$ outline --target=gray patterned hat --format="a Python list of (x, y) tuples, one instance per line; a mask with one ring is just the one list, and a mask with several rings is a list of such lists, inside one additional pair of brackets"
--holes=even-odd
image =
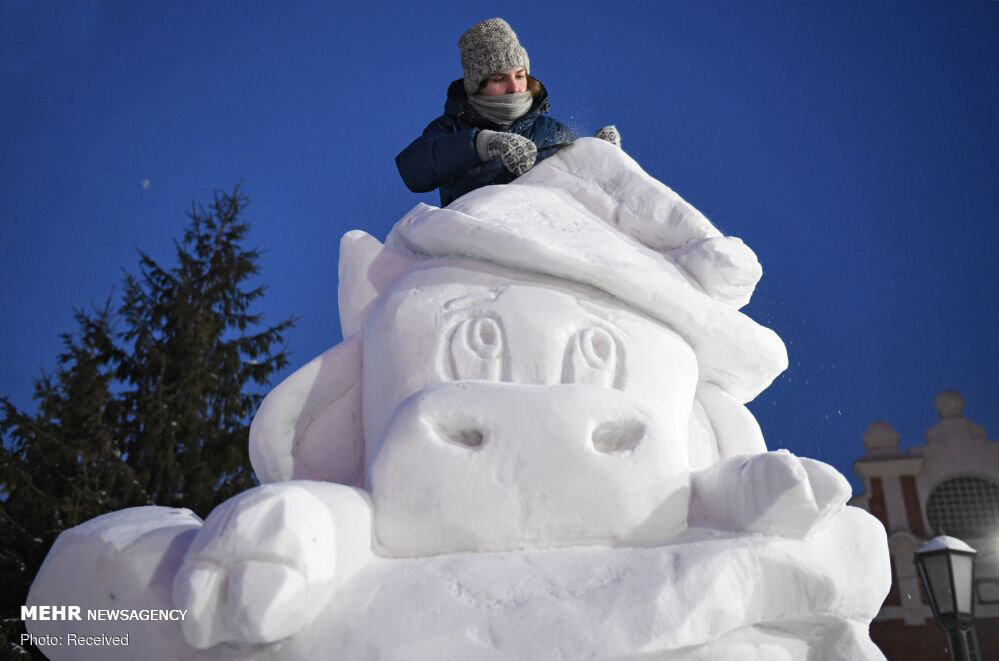
[(520, 44), (514, 31), (506, 21), (500, 18), (492, 18), (480, 22), (468, 29), (460, 38), (458, 42), (464, 74), (464, 88), (469, 96), (476, 94), (482, 81), (493, 74), (513, 68), (523, 67), (529, 72), (529, 59), (526, 51)]

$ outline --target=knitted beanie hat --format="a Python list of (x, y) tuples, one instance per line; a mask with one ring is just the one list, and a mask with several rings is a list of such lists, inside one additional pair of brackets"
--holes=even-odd
[(526, 51), (520, 44), (514, 31), (506, 21), (500, 18), (492, 18), (480, 22), (468, 29), (460, 38), (458, 42), (464, 74), (464, 88), (469, 96), (476, 94), (482, 81), (491, 75), (517, 67), (523, 67), (529, 72), (529, 59)]

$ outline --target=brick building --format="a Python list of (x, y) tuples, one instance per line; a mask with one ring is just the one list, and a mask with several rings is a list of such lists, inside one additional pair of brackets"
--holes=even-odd
[(940, 420), (926, 431), (926, 444), (899, 450), (899, 435), (887, 422), (872, 422), (863, 437), (865, 453), (853, 466), (864, 483), (865, 492), (854, 497), (849, 504), (868, 510), (886, 526), (892, 569), (892, 588), (871, 628), (872, 637), (890, 661), (950, 661), (947, 637), (934, 620), (914, 564), (914, 553), (927, 539), (943, 533), (963, 540), (978, 551), (975, 567), (975, 603), (980, 661), (999, 660), (999, 441), (988, 440), (984, 429), (963, 417), (963, 399), (958, 392), (943, 391), (934, 400)]

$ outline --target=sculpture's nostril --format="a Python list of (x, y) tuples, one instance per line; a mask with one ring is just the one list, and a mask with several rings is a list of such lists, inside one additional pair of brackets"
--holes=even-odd
[(641, 440), (645, 435), (645, 424), (635, 420), (623, 420), (606, 422), (596, 427), (591, 436), (593, 447), (599, 452), (609, 454), (627, 453), (636, 448)]
[(435, 429), (438, 435), (444, 441), (467, 448), (474, 449), (481, 447), (484, 441), (484, 434), (479, 430), (474, 428), (464, 427), (453, 427), (446, 425), (438, 424)]

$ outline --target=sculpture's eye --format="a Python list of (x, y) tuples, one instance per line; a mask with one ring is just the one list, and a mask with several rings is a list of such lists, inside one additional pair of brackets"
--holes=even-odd
[(593, 327), (578, 332), (572, 339), (567, 349), (563, 367), (563, 383), (570, 383), (596, 385), (607, 387), (616, 387), (618, 378), (618, 348), (617, 343), (611, 334), (603, 328)]
[(501, 380), (504, 346), (502, 329), (498, 320), (488, 317), (479, 317), (462, 321), (454, 330), (450, 339), (450, 365), (453, 378), (457, 380), (479, 379), (484, 380)]

